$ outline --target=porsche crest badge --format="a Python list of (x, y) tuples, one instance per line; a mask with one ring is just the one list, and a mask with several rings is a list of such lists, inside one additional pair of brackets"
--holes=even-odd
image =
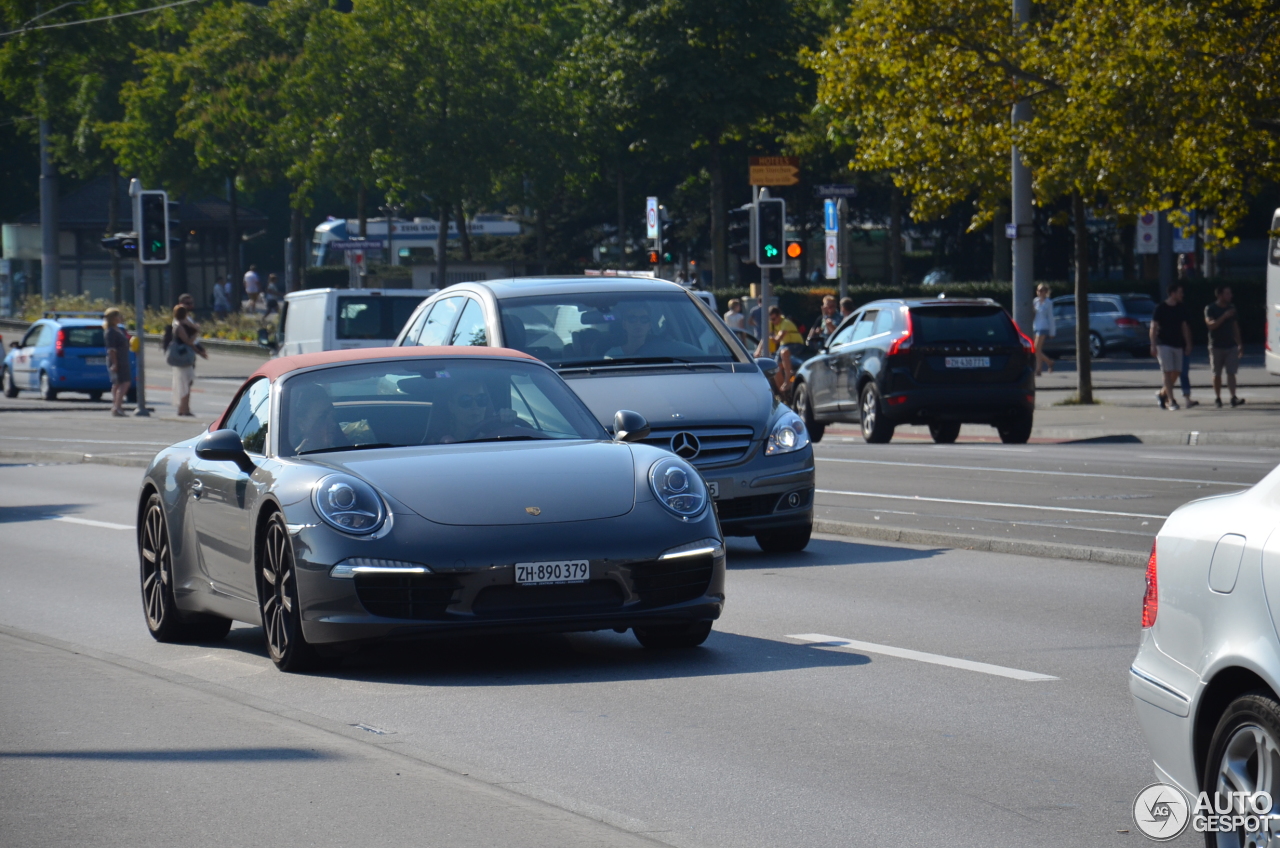
[(535, 506), (525, 507), (525, 511), (530, 515), (537, 516), (541, 514), (541, 509)]

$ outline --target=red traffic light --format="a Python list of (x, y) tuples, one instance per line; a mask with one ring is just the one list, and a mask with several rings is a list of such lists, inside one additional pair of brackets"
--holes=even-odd
[(787, 242), (786, 249), (786, 254), (790, 259), (799, 259), (803, 253), (803, 244), (798, 241)]

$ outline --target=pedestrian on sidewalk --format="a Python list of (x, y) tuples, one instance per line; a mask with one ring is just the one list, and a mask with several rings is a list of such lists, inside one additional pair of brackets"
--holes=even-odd
[(213, 290), (213, 309), (216, 320), (224, 320), (231, 310), (230, 295), (231, 286), (229, 281), (216, 281)]
[(1208, 330), (1210, 363), (1213, 375), (1213, 385), (1216, 408), (1223, 408), (1221, 396), (1223, 370), (1226, 370), (1230, 396), (1230, 404), (1233, 408), (1245, 403), (1244, 399), (1237, 397), (1237, 375), (1240, 359), (1243, 355), (1242, 337), (1237, 318), (1237, 310), (1233, 303), (1233, 292), (1229, 285), (1222, 284), (1215, 287), (1216, 300), (1205, 307), (1205, 319)]
[(131, 383), (131, 367), (128, 335), (120, 325), (123, 319), (119, 308), (111, 307), (104, 312), (104, 343), (107, 350), (107, 365), (112, 388), (112, 407), (111, 414), (115, 417), (123, 417), (125, 413), (122, 406)]
[(848, 317), (853, 313), (855, 306), (853, 299), (850, 297), (845, 297), (840, 300), (840, 305), (841, 321)]
[(279, 312), (280, 296), (280, 292), (277, 274), (271, 273), (268, 277), (268, 281), (265, 293), (266, 310), (265, 314), (268, 315)]
[(1033, 326), (1035, 361), (1035, 377), (1039, 378), (1043, 366), (1047, 369), (1052, 374), (1054, 362), (1044, 353), (1044, 347), (1047, 340), (1055, 335), (1056, 329), (1053, 307), (1053, 303), (1050, 297), (1051, 290), (1047, 284), (1042, 283), (1037, 288), (1037, 295), (1034, 301), (1034, 313)]
[(741, 299), (737, 298), (733, 298), (728, 301), (728, 311), (724, 314), (723, 318), (727, 326), (732, 330), (736, 331), (745, 329), (746, 317), (743, 312), (743, 304)]
[(256, 265), (251, 265), (244, 276), (244, 287), (246, 295), (249, 301), (249, 310), (256, 313), (260, 292), (260, 280), (256, 270)]
[(1163, 379), (1163, 385), (1157, 396), (1161, 409), (1180, 409), (1174, 394), (1174, 386), (1182, 371), (1183, 359), (1190, 354), (1192, 345), (1191, 329), (1186, 319), (1183, 303), (1185, 292), (1183, 282), (1175, 281), (1170, 286), (1167, 299), (1156, 306), (1150, 326), (1150, 336), (1151, 354), (1157, 358)]
[(173, 320), (171, 324), (172, 340), (166, 349), (166, 361), (173, 369), (172, 395), (178, 416), (195, 417), (190, 408), (190, 396), (194, 381), (196, 356), (200, 355), (207, 359), (207, 355), (199, 345), (199, 335), (193, 322), (188, 322), (188, 313), (186, 307), (180, 304), (173, 308)]

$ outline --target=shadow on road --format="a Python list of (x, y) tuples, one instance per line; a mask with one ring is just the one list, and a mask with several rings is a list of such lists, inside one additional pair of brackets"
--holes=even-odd
[[(323, 676), (366, 682), (431, 686), (533, 686), (703, 677), (829, 667), (846, 667), (870, 664), (872, 658), (858, 653), (815, 650), (808, 646), (712, 630), (707, 642), (698, 649), (659, 651), (642, 648), (630, 633), (605, 632), (440, 638), (418, 642), (372, 645)], [(235, 628), (219, 646), (265, 657), (261, 627)]]
[(843, 566), (869, 564), (881, 564), (929, 559), (946, 553), (946, 549), (940, 548), (917, 550), (889, 545), (829, 539), (812, 539), (805, 550), (797, 553), (773, 554), (763, 552), (752, 541), (745, 539), (729, 538), (727, 553), (727, 567), (731, 570), (748, 570), (772, 568), (793, 568), (838, 565)]
[(59, 515), (78, 512), (83, 509), (85, 505), (75, 504), (45, 504), (41, 505), (0, 506), (0, 524), (49, 520)]

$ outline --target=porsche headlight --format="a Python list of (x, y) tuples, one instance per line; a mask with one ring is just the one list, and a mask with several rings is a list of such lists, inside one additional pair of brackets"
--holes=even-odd
[(769, 434), (765, 454), (774, 455), (792, 452), (802, 449), (811, 443), (802, 418), (793, 411), (785, 408), (773, 425)]
[(676, 457), (668, 457), (657, 461), (650, 467), (649, 476), (651, 488), (659, 503), (675, 515), (685, 520), (695, 517), (703, 511), (708, 501), (707, 489), (699, 473), (685, 461)]
[(359, 479), (346, 474), (333, 474), (325, 477), (316, 484), (313, 493), (313, 500), (316, 510), (324, 521), (334, 528), (343, 532), (358, 535), (365, 535), (376, 532), (385, 522), (385, 511), (382, 500), (370, 485)]

